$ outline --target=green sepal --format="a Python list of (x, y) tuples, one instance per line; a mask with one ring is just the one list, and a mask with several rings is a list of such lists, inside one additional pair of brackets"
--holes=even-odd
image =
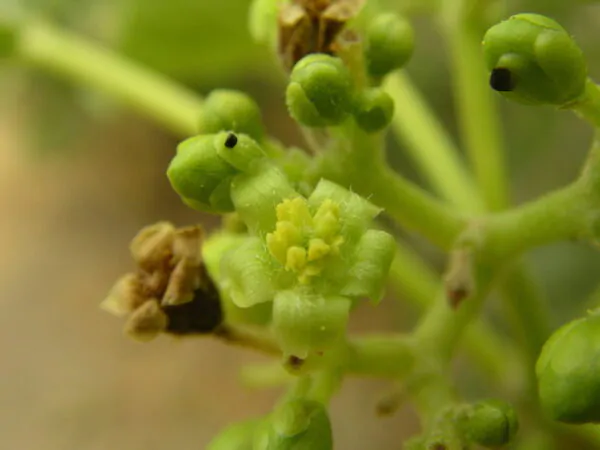
[(279, 342), (284, 354), (298, 357), (304, 359), (312, 352), (326, 350), (344, 335), (348, 318), (351, 302), (349, 298), (338, 296), (323, 296), (307, 289), (297, 288), (298, 289), (277, 292), (273, 306), (273, 329), (276, 337)]
[(233, 90), (218, 89), (211, 92), (206, 98), (203, 105), (198, 122), (198, 128), (200, 133), (205, 134), (211, 134), (218, 133), (222, 131), (231, 131), (246, 134), (257, 140), (262, 140), (265, 134), (260, 109), (254, 100), (245, 93)]
[(248, 237), (241, 245), (225, 254), (222, 261), (222, 284), (223, 289), (231, 299), (235, 305), (241, 308), (248, 308), (258, 304), (272, 301), (275, 295), (272, 274), (274, 270), (271, 263), (271, 259), (262, 240), (256, 237)]
[(392, 71), (400, 68), (405, 65), (413, 54), (414, 46), (414, 32), (410, 22), (406, 19), (394, 13), (383, 13), (374, 18), (369, 24), (366, 31), (365, 59), (366, 59), (368, 73), (375, 78), (379, 78), (384, 76)]
[(538, 381), (538, 391), (541, 404), (544, 410), (552, 419), (563, 422), (576, 424), (591, 423), (600, 423), (600, 315), (594, 313), (586, 317), (575, 320), (563, 326), (552, 335), (545, 344), (536, 364), (536, 373)]
[(491, 72), (490, 85), (508, 98), (526, 104), (548, 104), (562, 106), (578, 99), (584, 92), (587, 75), (586, 63), (581, 50), (569, 34), (556, 22), (546, 17), (535, 14), (518, 14), (490, 28), (484, 36), (483, 46), (486, 63)]
[(395, 254), (396, 244), (394, 238), (388, 233), (378, 230), (368, 230), (361, 238), (358, 243), (353, 258), (355, 262), (348, 272), (348, 281), (340, 294), (351, 297), (367, 297), (377, 303), (382, 299), (390, 267)]
[(248, 236), (244, 234), (221, 231), (212, 234), (202, 243), (202, 258), (212, 279), (216, 284), (219, 289), (222, 307), (227, 323), (238, 323), (262, 325), (266, 325), (271, 320), (271, 305), (267, 302), (254, 305), (250, 307), (241, 308), (233, 302), (228, 292), (227, 285), (228, 280), (222, 275), (222, 271), (223, 261), (227, 253), (233, 251), (243, 245), (248, 238)]
[(312, 54), (305, 57), (294, 66), (286, 92), (286, 102), (291, 116), (301, 124), (310, 127), (321, 127), (337, 125), (347, 118), (352, 109), (353, 91), (352, 79), (350, 73), (343, 63), (341, 59), (322, 54)]
[(356, 122), (361, 129), (369, 133), (377, 132), (382, 130), (390, 124), (394, 114), (394, 104), (393, 100), (387, 92), (379, 88), (371, 88), (360, 93), (357, 97), (355, 104), (355, 110), (354, 114)]
[(265, 164), (254, 172), (250, 174), (241, 174), (234, 179), (231, 186), (231, 194), (233, 203), (238, 214), (252, 232), (263, 235), (273, 230), (276, 222), (276, 206), (285, 199), (299, 196), (291, 185), (283, 172), (274, 165)]

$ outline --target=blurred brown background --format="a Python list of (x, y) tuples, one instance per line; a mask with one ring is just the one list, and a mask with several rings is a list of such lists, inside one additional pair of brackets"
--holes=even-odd
[[(184, 450), (201, 449), (220, 428), (234, 421), (269, 412), (278, 390), (256, 391), (239, 385), (239, 368), (258, 357), (208, 340), (176, 340), (164, 338), (145, 346), (123, 338), (120, 322), (97, 308), (115, 278), (132, 267), (127, 250), (129, 239), (144, 225), (166, 218), (179, 226), (200, 221), (214, 225), (214, 220), (187, 209), (170, 189), (164, 173), (178, 140), (137, 115), (120, 110), (109, 100), (45, 75), (6, 63), (0, 66), (0, 313), (0, 449), (30, 450)], [(247, 1), (211, 2), (175, 0), (169, 2), (32, 0), (23, 5), (111, 46), (204, 92), (216, 87), (233, 87), (248, 90), (264, 108), (266, 122), (272, 133), (287, 143), (302, 142), (284, 112), (282, 83), (273, 74), (273, 63), (266, 50), (252, 44), (244, 28)], [(573, 179), (584, 157), (591, 131), (567, 113), (502, 103), (515, 201), (523, 201)], [(391, 386), (385, 382), (348, 380), (332, 407), (336, 449), (400, 449), (404, 436), (416, 430), (417, 422), (409, 407), (388, 420), (374, 417), (374, 401)], [(538, 251), (530, 257), (558, 324), (581, 313), (598, 281), (600, 259), (595, 251), (571, 243)], [(449, 128), (455, 131), (450, 75), (447, 71), (443, 40), (432, 21), (421, 16), (415, 20), (418, 32), (417, 51), (408, 69)], [(533, 11), (551, 14), (573, 32), (589, 57), (591, 73), (600, 79), (599, 6), (593, 2), (530, 1), (508, 2), (506, 12)], [(377, 310), (367, 305), (359, 311), (352, 328), (362, 330), (406, 329), (412, 316), (399, 303), (385, 301)], [(397, 144), (390, 144), (390, 158), (408, 176), (420, 182)]]

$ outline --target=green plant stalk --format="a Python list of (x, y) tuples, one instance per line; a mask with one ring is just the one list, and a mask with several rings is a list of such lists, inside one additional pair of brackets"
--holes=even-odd
[(186, 137), (198, 133), (197, 122), (202, 105), (201, 99), (193, 92), (116, 54), (109, 50), (88, 42), (74, 34), (63, 31), (45, 22), (39, 21), (31, 21), (24, 24), (21, 32), (18, 49), (18, 57), (25, 63), (33, 67), (40, 68), (70, 80), (77, 84), (92, 88), (118, 99), (136, 111), (152, 118), (179, 136)]
[(451, 203), (468, 212), (483, 212), (484, 206), (478, 195), (476, 186), (470, 175), (466, 170), (450, 137), (430, 109), (405, 72), (395, 72), (387, 77), (384, 82), (384, 88), (393, 99), (395, 106), (395, 112), (392, 124), (392, 129), (399, 139), (406, 143), (406, 149), (423, 174), (436, 192)]
[(488, 78), (481, 49), (482, 35), (479, 24), (473, 23), (473, 19), (463, 19), (446, 26), (446, 34), (452, 58), (453, 80), (460, 129), (465, 148), (473, 167), (478, 187), (485, 201), (487, 208), (493, 211), (506, 208), (509, 203), (509, 191), (506, 174), (502, 139), (492, 92), (487, 82)]
[(600, 128), (600, 87), (591, 80), (589, 78), (586, 85), (584, 94), (581, 99), (574, 103), (565, 107), (571, 109), (581, 117), (586, 120), (596, 128)]
[[(441, 13), (441, 22), (449, 44), (452, 64), (453, 81), (461, 136), (475, 174), (479, 191), (483, 197), (488, 210), (495, 211), (504, 209), (510, 204), (508, 179), (504, 157), (504, 146), (494, 96), (488, 84), (488, 76), (481, 49), (482, 31), (480, 25), (464, 0), (455, 0), (444, 4)], [(520, 348), (526, 349), (527, 361), (533, 365), (537, 357), (537, 352), (549, 334), (549, 321), (542, 299), (524, 262), (520, 261), (513, 265), (500, 287), (500, 293), (513, 329), (520, 338)], [(529, 383), (532, 389), (536, 385)]]
[(549, 194), (537, 200), (508, 211), (489, 216), (482, 224), (484, 230), (484, 243), (482, 247), (482, 255), (486, 261), (505, 261), (526, 251), (540, 246), (564, 240), (575, 240), (587, 237), (590, 214), (590, 202), (584, 184), (580, 181)]
[[(464, 346), (470, 356), (484, 371), (487, 378), (494, 379), (494, 383), (500, 384), (511, 390), (520, 383), (520, 373), (515, 363), (518, 359), (510, 343), (492, 331), (490, 326), (480, 321), (474, 321), (465, 331)], [(396, 256), (390, 269), (389, 284), (395, 295), (409, 301), (420, 311), (424, 310), (432, 305), (440, 288), (440, 280), (419, 257), (403, 244), (398, 244), (396, 252)]]
[(432, 196), (422, 189), (405, 179), (387, 165), (381, 152), (383, 148), (383, 134), (368, 134), (358, 130), (354, 123), (350, 122), (337, 131), (335, 148), (323, 154), (318, 172), (322, 176), (350, 188), (379, 206), (398, 223), (410, 230), (418, 232), (443, 249), (451, 248), (456, 238), (467, 223), (465, 218), (450, 207)]

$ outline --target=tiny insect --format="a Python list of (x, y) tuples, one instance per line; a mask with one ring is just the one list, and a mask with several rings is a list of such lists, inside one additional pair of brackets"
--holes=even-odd
[(366, 0), (293, 0), (290, 4), (285, 5), (281, 10), (279, 16), (279, 53), (286, 69), (291, 70), (296, 62), (311, 53), (317, 53), (336, 54), (336, 42), (347, 22), (358, 14)]

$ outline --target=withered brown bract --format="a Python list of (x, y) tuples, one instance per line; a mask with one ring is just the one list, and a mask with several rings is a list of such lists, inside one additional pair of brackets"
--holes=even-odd
[(290, 71), (296, 62), (311, 53), (317, 53), (336, 54), (335, 46), (336, 40), (344, 28), (347, 22), (357, 14), (364, 4), (366, 0), (292, 0), (292, 3), (283, 6), (279, 15), (279, 53), (285, 68)]

